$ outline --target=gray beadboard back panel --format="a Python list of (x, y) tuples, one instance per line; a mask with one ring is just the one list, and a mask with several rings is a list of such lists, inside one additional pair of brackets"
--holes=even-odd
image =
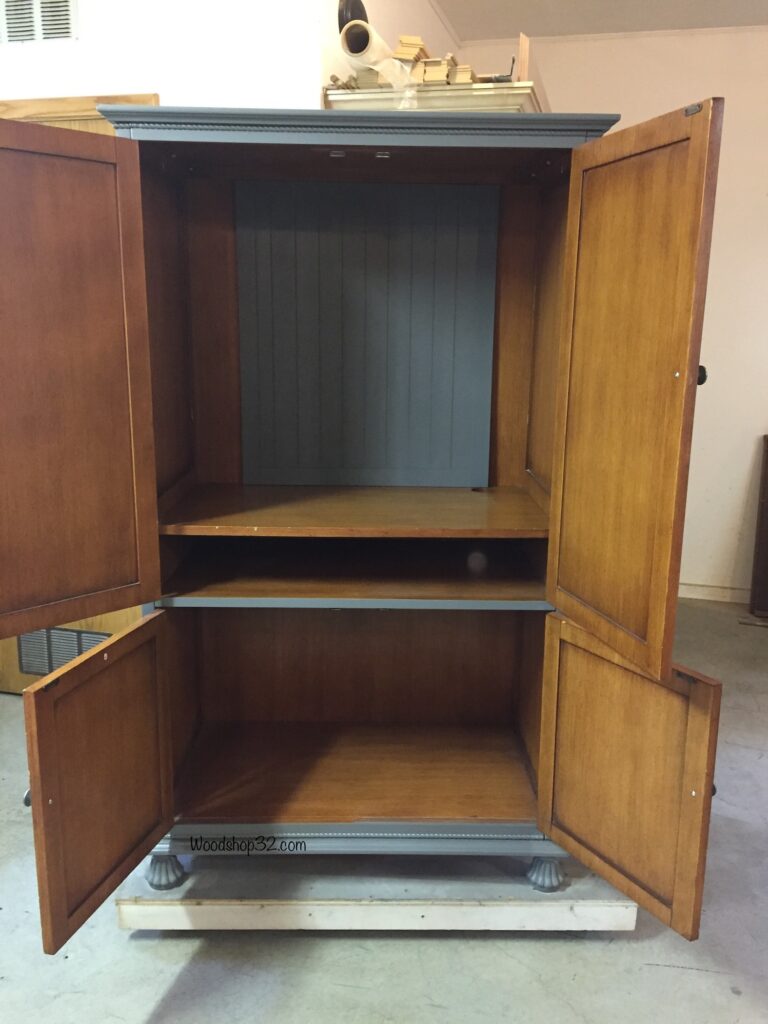
[(496, 186), (239, 182), (236, 204), (241, 356), (243, 483), (249, 484), (488, 486), (497, 233), (499, 194)]

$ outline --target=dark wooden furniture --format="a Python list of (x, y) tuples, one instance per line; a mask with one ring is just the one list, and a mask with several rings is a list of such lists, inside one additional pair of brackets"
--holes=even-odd
[[(614, 117), (406, 115), (116, 109), (107, 112), (125, 138), (95, 138), (17, 123), (0, 123), (2, 373), (0, 377), (0, 564), (0, 625), (2, 636), (140, 602), (160, 609), (25, 692), (44, 947), (54, 953), (170, 827), (375, 823), (466, 833), (519, 828), (553, 840), (690, 939), (698, 932), (720, 687), (670, 662), (722, 104), (713, 99), (600, 139)], [(470, 213), (477, 188), (496, 190), (498, 216), (480, 230)], [(454, 453), (478, 485), (439, 487), (442, 462)], [(349, 207), (323, 223), (325, 186), (348, 186)], [(457, 425), (445, 397), (471, 387), (474, 399)], [(355, 294), (345, 293), (338, 262), (355, 267)], [(304, 483), (266, 479), (296, 464)], [(412, 466), (428, 467), (430, 487), (412, 483)], [(440, 233), (445, 224), (463, 225), (460, 245)], [(387, 222), (378, 204), (403, 204)], [(259, 208), (260, 184), (278, 199)], [(471, 317), (471, 302), (493, 303)], [(393, 473), (411, 486), (387, 487)]]
[(757, 520), (753, 572), (750, 599), (750, 613), (759, 617), (768, 617), (768, 434), (763, 439), (763, 456)]

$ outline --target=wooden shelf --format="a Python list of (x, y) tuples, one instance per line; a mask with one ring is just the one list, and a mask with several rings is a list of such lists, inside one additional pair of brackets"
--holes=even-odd
[(536, 803), (518, 741), (510, 730), (491, 728), (223, 723), (205, 725), (188, 757), (177, 792), (176, 807), (179, 823), (345, 823), (369, 820), (424, 822), (535, 822)]
[(195, 541), (184, 566), (165, 584), (160, 605), (167, 607), (277, 607), (426, 608), (550, 610), (546, 600), (543, 567), (543, 541), (471, 541), (372, 539), (264, 539), (257, 544), (249, 540), (225, 538), (212, 544), (209, 540)]
[(204, 536), (326, 537), (543, 538), (548, 535), (548, 518), (528, 494), (517, 488), (464, 489), (460, 488), (313, 487), (253, 487), (201, 484), (161, 515), (160, 533), (165, 535)]

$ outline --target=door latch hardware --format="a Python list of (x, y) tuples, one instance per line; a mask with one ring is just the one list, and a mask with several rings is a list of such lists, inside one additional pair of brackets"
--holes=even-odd
[(698, 370), (697, 381), (697, 385), (700, 386), (707, 382), (708, 377), (708, 373), (705, 365), (699, 365)]

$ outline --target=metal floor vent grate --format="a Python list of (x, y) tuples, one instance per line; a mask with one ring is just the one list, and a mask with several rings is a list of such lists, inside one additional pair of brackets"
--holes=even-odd
[(81, 654), (93, 648), (111, 635), (107, 633), (58, 627), (23, 634), (18, 637), (18, 647), (19, 669), (23, 674), (45, 675), (66, 664)]

